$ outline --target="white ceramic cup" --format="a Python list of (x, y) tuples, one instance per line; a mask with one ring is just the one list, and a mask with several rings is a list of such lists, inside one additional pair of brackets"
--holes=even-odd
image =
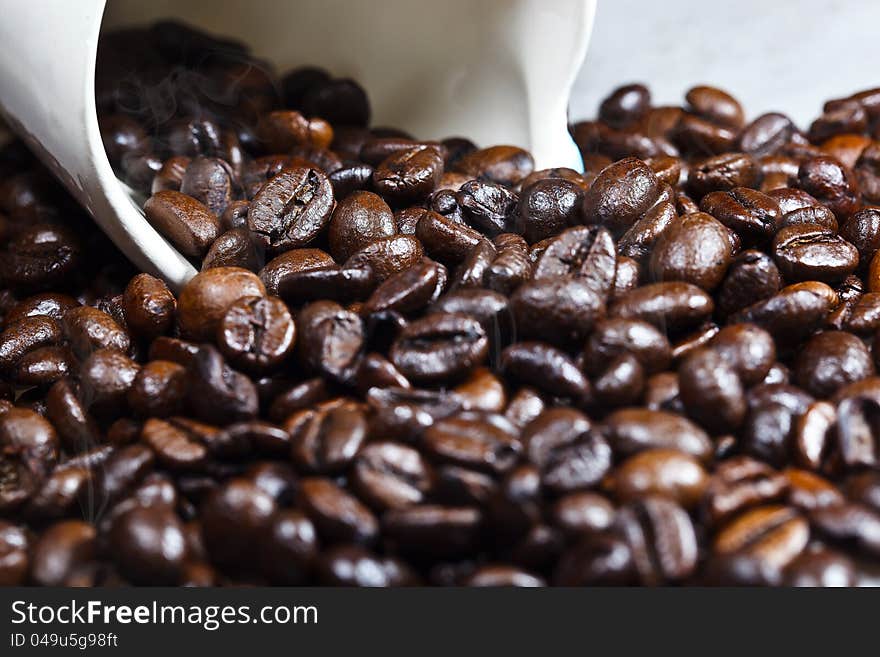
[(532, 150), (537, 167), (564, 166), (581, 169), (580, 157), (567, 132), (567, 107), (571, 87), (587, 50), (596, 0), (221, 0), (208, 1), (163, 0), (0, 0), (0, 42), (5, 46), (0, 62), (0, 108), (11, 129), (23, 137), (126, 255), (141, 269), (159, 274), (177, 289), (196, 273), (192, 265), (148, 224), (114, 174), (103, 149), (96, 113), (94, 79), (98, 37), (101, 30), (175, 16), (214, 33), (238, 38), (281, 69), (307, 64), (323, 66), (336, 75), (355, 77), (368, 91), (375, 124), (395, 125), (425, 139), (456, 135), (468, 136), (480, 144), (517, 144)]

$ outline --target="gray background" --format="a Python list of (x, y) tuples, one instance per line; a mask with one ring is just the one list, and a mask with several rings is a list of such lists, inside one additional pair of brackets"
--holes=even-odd
[(657, 104), (682, 104), (685, 90), (697, 83), (711, 83), (726, 89), (740, 100), (750, 118), (772, 110), (787, 112), (798, 124), (806, 127), (818, 114), (825, 99), (880, 85), (880, 0), (714, 0), (599, 0), (591, 45), (572, 94), (569, 113), (572, 119), (594, 117), (599, 102), (614, 86), (633, 81), (648, 82)]

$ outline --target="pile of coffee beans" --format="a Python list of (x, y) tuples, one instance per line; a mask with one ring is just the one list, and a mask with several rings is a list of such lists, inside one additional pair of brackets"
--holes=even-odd
[(370, 127), (370, 103), (359, 85), (316, 68), (300, 68), (279, 78), (241, 44), (217, 39), (175, 22), (105, 36), (99, 52), (98, 103), (107, 154), (125, 183), (144, 197), (146, 218), (202, 271), (176, 295), (155, 276), (134, 273), (20, 143), (0, 150), (0, 584), (77, 585), (309, 584), (387, 586), (422, 584), (492, 586), (640, 584), (866, 585), (880, 583), (880, 206), (880, 125), (880, 89), (830, 101), (805, 133), (780, 113), (747, 120), (739, 102), (719, 88), (694, 87), (681, 107), (654, 106), (644, 85), (621, 86), (602, 102), (597, 119), (572, 125), (586, 170), (535, 169), (529, 152), (508, 145), (479, 148), (463, 137), (424, 142), (397, 129)]

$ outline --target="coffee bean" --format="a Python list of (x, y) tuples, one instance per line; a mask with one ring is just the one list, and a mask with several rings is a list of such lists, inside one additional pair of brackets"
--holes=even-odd
[(184, 255), (198, 257), (204, 256), (213, 242), (218, 236), (220, 227), (218, 218), (211, 210), (198, 200), (179, 191), (163, 190), (154, 194), (145, 202), (144, 209), (147, 220)]
[(254, 483), (242, 478), (234, 478), (212, 492), (201, 506), (200, 512), (205, 546), (212, 560), (219, 565), (234, 568), (246, 568), (258, 555), (259, 542), (271, 526), (276, 507), (273, 498), (258, 488)]
[(176, 300), (163, 281), (147, 274), (140, 274), (129, 282), (126, 287), (123, 299), (123, 306), (126, 324), (132, 331), (145, 338), (152, 339), (167, 332), (172, 325), (176, 304)]
[(334, 204), (332, 187), (324, 174), (315, 168), (293, 167), (282, 171), (266, 183), (254, 197), (248, 215), (248, 226), (258, 243), (268, 250), (277, 252), (304, 246), (314, 240), (329, 224)]
[(517, 209), (519, 226), (525, 238), (530, 244), (553, 236), (566, 228), (580, 222), (584, 193), (582, 186), (574, 182), (560, 178), (546, 178), (535, 182), (528, 186), (524, 186)]
[(753, 323), (768, 331), (775, 339), (783, 341), (794, 341), (817, 328), (827, 313), (836, 304), (837, 294), (824, 283), (811, 281), (786, 286), (769, 298), (756, 302), (734, 314), (729, 321)]
[(708, 475), (700, 463), (694, 457), (679, 451), (666, 449), (649, 449), (630, 457), (608, 475), (611, 482), (607, 485), (616, 498), (625, 503), (642, 497), (655, 495), (671, 499), (686, 508), (693, 508), (701, 499), (708, 480)]
[(455, 164), (455, 170), (471, 177), (507, 186), (513, 185), (519, 182), (534, 170), (534, 161), (530, 153), (520, 148), (512, 146), (494, 146), (473, 151), (462, 157)]
[(339, 407), (316, 411), (303, 411), (296, 421), (287, 420), (285, 427), (290, 435), (293, 459), (300, 467), (311, 472), (323, 474), (335, 473), (346, 469), (356, 456), (367, 436), (367, 421), (363, 412), (355, 407), (343, 405)]
[(76, 520), (65, 520), (50, 526), (35, 544), (31, 556), (31, 579), (37, 584), (43, 586), (65, 586), (77, 575), (76, 570), (86, 565), (96, 556), (96, 530), (91, 524)]
[(212, 243), (202, 262), (202, 270), (218, 267), (239, 267), (253, 271), (259, 270), (264, 260), (261, 252), (253, 241), (249, 232), (245, 226), (224, 232)]
[(186, 553), (186, 548), (182, 524), (171, 509), (160, 507), (151, 508), (134, 508), (115, 519), (109, 537), (110, 543), (123, 574), (134, 582), (144, 584), (154, 584), (160, 582), (174, 584), (178, 580)]
[(796, 360), (794, 370), (795, 380), (804, 388), (818, 397), (829, 397), (842, 386), (874, 375), (874, 366), (869, 354), (862, 341), (847, 332), (830, 331), (817, 334), (806, 343)]
[(159, 360), (154, 360), (147, 363), (140, 369), (127, 393), (128, 406), (137, 414), (145, 417), (166, 417), (182, 411), (187, 397), (188, 380), (185, 367), (174, 362)]
[(240, 299), (248, 297), (263, 297), (266, 293), (264, 285), (256, 275), (244, 269), (236, 267), (217, 267), (199, 273), (188, 282), (180, 294), (178, 305), (178, 320), (182, 334), (197, 340), (208, 340), (213, 338), (226, 311), (231, 305)]
[(657, 585), (664, 582), (682, 580), (693, 572), (697, 563), (697, 543), (693, 526), (686, 512), (675, 503), (660, 497), (648, 497), (620, 508), (615, 525), (630, 547), (633, 560), (641, 582), (646, 585)]
[(767, 505), (750, 510), (732, 520), (715, 536), (713, 551), (723, 556), (736, 553), (749, 555), (769, 564), (772, 568), (779, 569), (783, 568), (793, 561), (806, 547), (810, 535), (808, 522), (793, 508), (776, 505)]
[(656, 242), (650, 258), (650, 271), (654, 278), (659, 281), (678, 280), (688, 282), (706, 290), (712, 290), (720, 283), (731, 260), (731, 252), (729, 242), (723, 225), (709, 215), (701, 212), (687, 215), (674, 224), (662, 234)]
[(361, 320), (357, 315), (332, 302), (321, 301), (308, 305), (297, 315), (296, 324), (299, 330), (298, 351), (299, 359), (311, 370), (334, 378), (343, 379), (349, 375), (363, 346), (364, 330)]
[(293, 350), (296, 333), (295, 324), (286, 306), (276, 297), (243, 297), (228, 307), (218, 327), (217, 343), (221, 351), (232, 365), (251, 372), (265, 372), (279, 366)]
[(634, 408), (618, 410), (609, 415), (603, 422), (603, 432), (616, 454), (629, 455), (648, 449), (663, 448), (676, 450), (693, 456), (703, 462), (708, 460), (712, 452), (712, 444), (705, 432), (692, 422), (682, 416), (664, 411)]
[(852, 173), (836, 160), (821, 156), (806, 160), (801, 164), (798, 174), (798, 181), (799, 187), (823, 203), (841, 220), (853, 213), (857, 209), (858, 203), (857, 185)]
[(379, 528), (378, 522), (372, 512), (353, 496), (328, 479), (320, 478), (306, 478), (301, 483), (299, 496), (301, 505), (314, 524), (321, 538), (329, 542), (370, 543), (376, 538)]
[(734, 98), (722, 90), (714, 87), (704, 86), (697, 86), (690, 89), (686, 94), (685, 98), (694, 113), (708, 120), (718, 124), (736, 129), (742, 127), (744, 123), (744, 114), (741, 106)]
[(389, 355), (392, 362), (408, 379), (422, 383), (437, 383), (461, 378), (469, 373), (485, 359), (488, 351), (488, 339), (482, 326), (475, 320), (461, 315), (447, 314), (432, 314), (410, 324), (404, 329), (392, 345)]
[(589, 333), (596, 322), (605, 315), (605, 303), (603, 298), (588, 281), (580, 278), (563, 277), (533, 280), (520, 286), (510, 299), (510, 306), (517, 327), (523, 337), (541, 339), (563, 346), (581, 342)]
[(418, 505), (397, 509), (392, 509), (385, 514), (382, 521), (383, 530), (396, 548), (402, 552), (442, 558), (451, 558), (467, 552), (477, 546), (482, 518), (478, 509), (467, 507), (446, 507), (431, 505)]
[(332, 255), (338, 261), (345, 261), (357, 251), (380, 237), (389, 237), (395, 234), (396, 228), (391, 210), (382, 198), (372, 192), (357, 191), (340, 201), (333, 213), (329, 226), (328, 238)]
[(426, 430), (422, 438), (422, 443), (428, 454), (439, 460), (470, 468), (498, 473), (508, 470), (514, 465), (521, 451), (518, 432), (512, 423), (503, 416), (496, 414), (481, 414), (470, 411), (439, 420)]
[(609, 317), (644, 321), (652, 324), (662, 331), (675, 331), (695, 326), (713, 313), (714, 305), (712, 298), (697, 286), (684, 282), (662, 282), (640, 287), (626, 294), (611, 305), (608, 312)]
[(622, 232), (634, 224), (642, 214), (654, 204), (659, 194), (659, 184), (652, 170), (643, 162), (634, 158), (628, 158), (615, 163), (603, 170), (598, 176), (584, 197), (583, 215), (588, 223), (604, 225), (614, 232)]
[(789, 142), (796, 129), (793, 123), (787, 116), (777, 113), (768, 113), (758, 117), (745, 127), (740, 134), (738, 142), (739, 146), (743, 151), (756, 156), (763, 156), (776, 152)]

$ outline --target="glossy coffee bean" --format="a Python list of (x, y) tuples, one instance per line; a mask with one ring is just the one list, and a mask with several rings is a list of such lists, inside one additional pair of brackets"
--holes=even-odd
[(176, 299), (163, 281), (147, 274), (139, 274), (128, 283), (123, 298), (123, 306), (126, 324), (130, 329), (138, 335), (148, 339), (154, 338), (167, 332), (172, 325), (176, 304)]
[(606, 226), (612, 231), (621, 232), (632, 226), (639, 217), (654, 204), (659, 194), (659, 184), (653, 171), (643, 162), (634, 158), (628, 158), (615, 163), (602, 171), (584, 196), (583, 216), (587, 222)]
[(227, 309), (238, 300), (247, 297), (263, 297), (267, 293), (262, 281), (252, 272), (236, 267), (217, 267), (199, 273), (186, 284), (181, 292), (178, 302), (178, 320), (181, 333), (196, 340), (207, 340), (213, 338), (220, 323)]
[(423, 383), (436, 383), (444, 380), (461, 379), (485, 360), (488, 350), (488, 339), (482, 326), (476, 321), (465, 316), (450, 314), (431, 314), (408, 325), (394, 342), (389, 353), (391, 362), (410, 380)]
[(296, 329), (293, 319), (284, 303), (276, 297), (243, 297), (228, 307), (218, 327), (217, 343), (221, 351), (234, 367), (252, 372), (265, 372), (277, 367), (291, 354), (295, 343)]
[(147, 200), (144, 209), (147, 220), (184, 255), (197, 257), (204, 256), (213, 242), (219, 235), (219, 220), (212, 211), (197, 199), (177, 191), (164, 190), (156, 193)]
[(329, 226), (328, 237), (331, 253), (337, 261), (343, 262), (360, 249), (366, 246), (376, 239), (382, 237), (389, 237), (395, 234), (396, 228), (391, 210), (382, 198), (372, 192), (357, 191), (341, 200), (334, 211)]
[(686, 215), (665, 231), (655, 244), (649, 263), (649, 270), (656, 281), (678, 280), (688, 282), (706, 290), (711, 290), (718, 286), (723, 278), (731, 259), (730, 245), (723, 225), (711, 216), (702, 212)]

